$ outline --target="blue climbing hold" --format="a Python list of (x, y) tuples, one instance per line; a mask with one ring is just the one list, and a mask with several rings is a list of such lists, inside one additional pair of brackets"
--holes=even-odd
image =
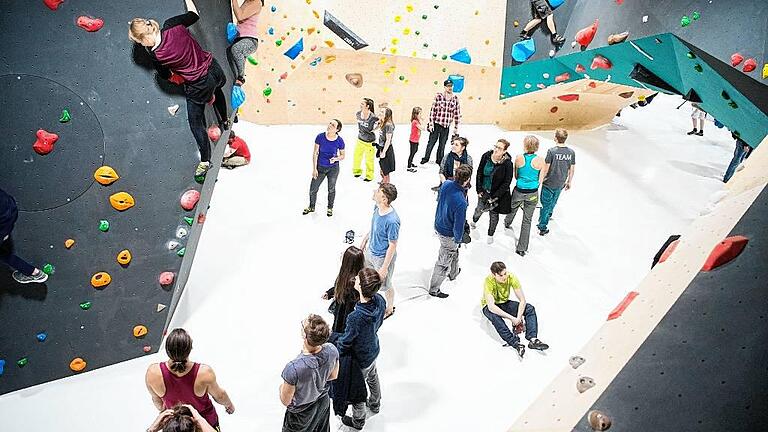
[(233, 111), (238, 109), (244, 102), (246, 97), (244, 92), (240, 85), (233, 85), (231, 93), (231, 104)]
[(564, 0), (548, 0), (548, 2), (551, 8), (554, 9), (555, 9), (560, 6), (566, 1)]
[(725, 125), (718, 121), (720, 120), (715, 119), (714, 121), (714, 125), (718, 128), (723, 128), (724, 126)]
[(37, 334), (36, 337), (39, 342), (44, 342), (47, 338), (47, 333), (45, 332), (41, 332)]
[(227, 24), (226, 30), (226, 34), (228, 42), (228, 43), (232, 44), (237, 37), (238, 37), (239, 33), (235, 24), (231, 22)]
[(471, 64), (471, 57), (466, 48), (463, 48), (450, 55), (450, 57), (452, 60), (467, 64)]
[(453, 92), (456, 93), (461, 93), (464, 87), (465, 77), (461, 75), (455, 74), (451, 74), (453, 75), (449, 75), (448, 79), (452, 82), (453, 82)]
[(268, 34), (270, 35), (274, 35), (274, 29), (273, 27), (269, 27), (268, 30)]
[(512, 47), (511, 55), (514, 60), (521, 63), (527, 60), (536, 52), (535, 43), (533, 39), (527, 39), (529, 40), (520, 41), (514, 44)]
[(0, 374), (1, 376), (4, 372), (5, 360), (0, 359)]
[(271, 8), (271, 12), (274, 12), (272, 13), (276, 12), (277, 9), (276, 6), (272, 5)]
[(295, 60), (298, 55), (304, 50), (303, 39), (304, 38), (300, 38), (289, 50), (284, 53), (284, 55), (288, 57), (292, 60)]

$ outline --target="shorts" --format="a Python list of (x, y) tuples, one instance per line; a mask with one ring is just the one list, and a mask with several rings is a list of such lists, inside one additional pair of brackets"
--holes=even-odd
[[(367, 246), (364, 251), (365, 265), (378, 271), (382, 266), (386, 256), (380, 256), (382, 257), (372, 255), (370, 248)], [(392, 288), (392, 283), (391, 281), (393, 276), (397, 254), (395, 253), (389, 265), (388, 269), (387, 276), (382, 283), (380, 290), (381, 292), (385, 292)]]
[(702, 120), (706, 119), (707, 115), (707, 113), (695, 107), (692, 107), (691, 118), (694, 119), (702, 119)]
[(198, 80), (184, 83), (184, 89), (186, 97), (194, 102), (201, 104), (207, 104), (211, 99), (215, 91), (226, 84), (226, 76), (223, 70), (214, 57), (209, 67), (207, 74)]
[(538, 18), (543, 20), (548, 16), (552, 14), (552, 10), (549, 4), (546, 0), (531, 0), (531, 14), (534, 19)]

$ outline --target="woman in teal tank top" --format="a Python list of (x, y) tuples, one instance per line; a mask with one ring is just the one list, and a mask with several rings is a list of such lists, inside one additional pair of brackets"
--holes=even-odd
[(523, 206), (523, 218), (520, 235), (516, 248), (516, 253), (522, 257), (527, 253), (533, 214), (538, 203), (538, 192), (540, 184), (540, 172), (545, 166), (545, 160), (536, 154), (539, 148), (539, 140), (535, 136), (529, 135), (524, 138), (523, 144), (525, 153), (516, 156), (514, 165), (515, 169), (516, 184), (512, 193), (512, 206), (511, 211), (505, 218), (505, 227), (509, 229), (519, 208)]

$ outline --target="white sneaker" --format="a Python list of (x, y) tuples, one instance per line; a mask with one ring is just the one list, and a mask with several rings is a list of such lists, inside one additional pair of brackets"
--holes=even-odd
[(195, 171), (195, 176), (199, 176), (204, 174), (209, 170), (211, 165), (210, 162), (200, 162), (197, 167)]
[(470, 221), (472, 222), (469, 222), (469, 224), (471, 228), (472, 229), (476, 229), (476, 223), (474, 221)]
[(495, 239), (491, 236), (490, 235), (487, 239), (487, 244), (493, 244), (494, 240)]

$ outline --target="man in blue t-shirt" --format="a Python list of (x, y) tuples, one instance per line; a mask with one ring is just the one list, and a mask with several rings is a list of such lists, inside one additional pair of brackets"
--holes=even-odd
[(381, 292), (383, 291), (387, 301), (387, 305), (385, 313), (385, 319), (394, 312), (394, 292), (392, 281), (396, 258), (397, 241), (399, 237), (400, 221), (399, 217), (391, 204), (397, 197), (397, 189), (392, 183), (384, 183), (374, 192), (373, 199), (376, 203), (373, 213), (370, 231), (364, 237), (360, 248), (364, 251), (365, 265), (378, 271), (382, 280)]
[(558, 128), (555, 132), (555, 138), (556, 146), (548, 149), (545, 161), (546, 164), (539, 177), (544, 179), (542, 183), (540, 200), (542, 207), (539, 216), (539, 220), (537, 227), (541, 236), (545, 235), (549, 233), (548, 224), (553, 212), (555, 206), (563, 189), (568, 190), (571, 188), (574, 175), (575, 175), (575, 152), (565, 144), (569, 133), (564, 129)]

